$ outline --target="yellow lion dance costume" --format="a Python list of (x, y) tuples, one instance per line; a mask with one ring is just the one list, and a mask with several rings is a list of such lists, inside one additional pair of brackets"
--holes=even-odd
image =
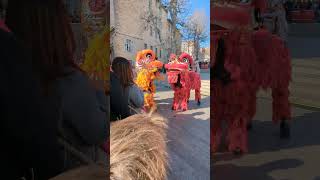
[(136, 83), (139, 88), (143, 91), (144, 91), (144, 107), (146, 111), (148, 111), (152, 108), (156, 108), (156, 104), (154, 101), (154, 95), (156, 91), (156, 87), (154, 83), (154, 80), (162, 80), (163, 78), (158, 70), (162, 68), (163, 67), (163, 63), (161, 61), (155, 60), (155, 53), (151, 50), (142, 50), (137, 53), (136, 60), (136, 68), (138, 72), (137, 73)]
[(91, 79), (104, 81), (104, 85), (106, 94), (109, 94), (110, 68), (110, 58), (109, 54), (110, 50), (109, 41), (110, 34), (108, 28), (105, 28), (104, 30), (94, 36), (89, 43), (88, 47), (85, 52), (85, 58), (83, 63), (80, 67), (86, 72), (87, 72)]

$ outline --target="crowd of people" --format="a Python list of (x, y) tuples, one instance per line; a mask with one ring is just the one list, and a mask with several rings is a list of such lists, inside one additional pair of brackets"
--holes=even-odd
[(107, 96), (100, 81), (92, 80), (87, 75), (74, 61), (75, 45), (67, 11), (62, 0), (50, 1), (27, 1), (11, 0), (6, 3), (0, 3), (7, 13), (0, 16), (0, 28), (1, 72), (0, 78), (4, 86), (1, 90), (1, 116), (2, 121), (1, 132), (3, 146), (2, 150), (3, 160), (6, 164), (1, 175), (7, 179), (19, 179), (23, 177), (27, 179), (48, 179), (66, 171), (87, 163), (73, 152), (73, 149), (89, 158), (93, 162), (101, 162), (106, 164), (106, 154), (101, 147), (107, 140), (109, 135), (109, 116), (107, 112), (108, 105)]

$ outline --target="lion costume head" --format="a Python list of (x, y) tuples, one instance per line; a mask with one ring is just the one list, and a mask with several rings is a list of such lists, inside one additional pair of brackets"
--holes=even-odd
[(156, 56), (154, 52), (152, 50), (148, 49), (140, 51), (137, 53), (136, 60), (136, 68), (140, 69), (144, 67), (148, 64), (154, 61), (155, 61)]
[(194, 62), (192, 57), (187, 53), (182, 53), (179, 57), (178, 59), (180, 63), (181, 62), (187, 64), (189, 66), (189, 70), (193, 68), (193, 64)]
[(163, 67), (163, 63), (160, 61), (156, 60), (155, 61), (156, 57), (155, 53), (151, 50), (142, 50), (137, 53), (136, 62), (136, 67), (138, 71), (136, 81), (136, 83), (140, 89), (148, 93), (145, 93), (144, 102), (145, 100), (144, 105), (146, 109), (150, 109), (150, 108), (155, 106), (155, 101), (154, 103), (153, 95), (156, 91), (155, 83), (154, 85), (153, 81), (157, 79), (162, 80), (163, 78), (160, 73), (159, 70)]

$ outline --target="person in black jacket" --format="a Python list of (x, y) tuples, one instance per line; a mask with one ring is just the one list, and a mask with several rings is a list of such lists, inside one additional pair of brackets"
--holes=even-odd
[[(59, 128), (53, 139), (60, 142), (62, 141), (60, 149), (56, 149), (52, 148), (53, 153), (59, 153), (63, 159), (59, 162), (63, 165), (52, 165), (50, 161), (47, 161), (46, 167), (55, 168), (59, 168), (59, 173), (85, 164), (84, 159), (77, 154), (81, 153), (88, 159), (95, 162), (100, 161), (106, 162), (106, 157), (100, 157), (100, 146), (104, 144), (107, 140), (109, 132), (108, 127), (107, 101), (102, 84), (100, 81), (91, 81), (84, 71), (82, 71), (74, 61), (75, 47), (74, 36), (71, 27), (66, 9), (62, 0), (50, 0), (46, 1), (38, 0), (28, 0), (24, 1), (16, 0), (9, 0), (8, 4), (6, 18), (6, 23), (25, 51), (27, 55), (21, 56), (15, 63), (19, 64), (28, 63), (33, 65), (27, 69), (36, 74), (40, 82), (40, 93), (44, 94), (45, 98), (55, 100), (57, 110), (53, 116), (59, 116), (58, 122), (49, 118), (43, 118), (42, 121), (54, 129)], [(43, 141), (51, 141), (45, 134), (43, 136), (39, 135)], [(23, 86), (29, 87), (20, 81), (22, 80), (17, 80), (19, 83), (16, 88)], [(41, 141), (34, 147), (40, 149), (44, 145)], [(42, 131), (41, 126), (33, 128), (37, 131)], [(20, 106), (15, 110), (18, 111), (25, 106)], [(71, 147), (77, 150), (77, 153), (72, 152)], [(25, 57), (31, 57), (30, 63)], [(48, 153), (46, 159), (52, 155)], [(34, 111), (41, 111), (41, 109), (35, 109)]]
[(23, 177), (31, 177), (31, 173), (35, 175), (35, 179), (43, 180), (54, 176), (60, 173), (61, 165), (61, 161), (59, 153), (59, 148), (56, 136), (58, 132), (57, 128), (58, 114), (57, 103), (54, 98), (47, 98), (42, 92), (42, 86), (39, 75), (35, 74), (32, 65), (31, 60), (26, 54), (24, 50), (16, 39), (13, 34), (0, 28), (0, 80), (1, 84), (0, 93), (0, 110), (2, 147), (1, 152), (2, 156), (1, 161), (3, 164), (1, 171), (1, 175), (3, 179), (14, 180)]
[(112, 62), (112, 70), (110, 78), (111, 85), (110, 92), (110, 101), (112, 117), (111, 120), (123, 119), (135, 113), (130, 110), (130, 106), (135, 109), (139, 109), (143, 107), (144, 103), (144, 96), (142, 91), (138, 88), (134, 82), (132, 68), (130, 62), (126, 59), (122, 57), (116, 57)]

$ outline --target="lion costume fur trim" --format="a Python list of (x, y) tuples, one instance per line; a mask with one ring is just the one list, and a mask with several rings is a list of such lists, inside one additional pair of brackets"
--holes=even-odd
[(166, 143), (166, 138), (167, 120), (159, 115), (150, 115), (144, 114), (134, 115), (122, 120), (111, 123), (110, 140), (110, 180), (164, 180), (166, 179), (168, 164), (168, 159)]
[(186, 58), (187, 58), (190, 64), (193, 64), (193, 58), (187, 53), (183, 52), (179, 57), (180, 58), (178, 58), (180, 62), (183, 62), (183, 59)]
[(136, 56), (136, 61), (139, 61), (146, 58), (147, 54), (151, 54), (151, 56), (150, 60), (153, 61), (154, 61), (156, 56), (154, 52), (155, 51), (153, 51), (149, 49), (144, 49), (146, 50), (139, 51)]
[[(137, 85), (142, 91), (147, 92), (149, 92), (144, 95), (144, 106), (147, 111), (151, 108), (156, 106), (156, 104), (154, 101), (154, 93), (156, 92), (156, 88), (154, 83), (154, 80), (164, 80), (165, 78), (161, 76), (161, 74), (157, 71), (163, 67), (163, 63), (161, 61), (155, 60), (155, 54), (152, 50), (148, 49), (146, 49), (138, 52), (136, 58), (136, 66), (138, 70), (137, 77), (135, 81)], [(151, 56), (148, 61), (144, 61), (148, 58), (147, 57), (148, 54), (152, 55)]]

